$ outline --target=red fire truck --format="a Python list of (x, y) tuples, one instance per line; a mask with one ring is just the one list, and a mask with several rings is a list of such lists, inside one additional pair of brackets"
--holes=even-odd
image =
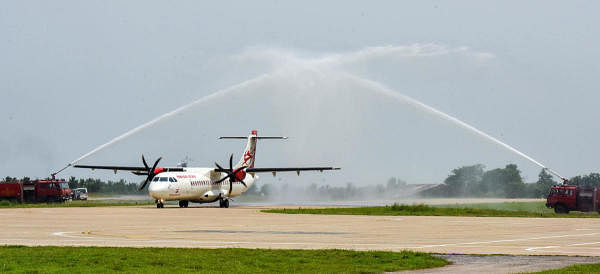
[(4, 182), (0, 182), (0, 199), (9, 200), (14, 200), (22, 203), (25, 202), (63, 202), (69, 200), (71, 197), (71, 190), (70, 190), (67, 182), (63, 179), (51, 179), (47, 180), (21, 181)]
[(582, 187), (575, 185), (567, 185), (563, 184), (561, 185), (556, 185), (552, 186), (548, 195), (546, 206), (549, 208), (554, 208), (555, 213), (568, 213), (571, 211), (580, 211), (584, 212), (595, 211), (599, 211), (598, 207), (600, 195), (600, 188), (588, 187)]

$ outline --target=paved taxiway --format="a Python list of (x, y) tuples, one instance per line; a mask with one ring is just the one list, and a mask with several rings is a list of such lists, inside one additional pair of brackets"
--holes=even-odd
[(571, 255), (600, 256), (600, 218), (508, 218), (385, 216), (297, 215), (260, 213), (261, 207), (238, 207), (223, 209), (211, 207), (187, 208), (170, 207), (161, 209), (148, 206), (142, 207), (52, 208), (0, 209), (0, 244), (40, 245), (103, 246), (202, 247), (208, 248), (229, 247), (256, 248), (291, 248), (310, 249), (333, 248), (364, 250), (409, 250), (443, 253), (554, 255)]

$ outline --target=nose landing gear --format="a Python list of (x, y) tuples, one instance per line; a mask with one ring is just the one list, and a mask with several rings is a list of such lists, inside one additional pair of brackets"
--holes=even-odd
[(157, 200), (155, 201), (156, 203), (156, 207), (159, 208), (164, 208), (164, 204), (162, 200)]
[(219, 202), (220, 208), (228, 208), (229, 206), (229, 199), (220, 199)]

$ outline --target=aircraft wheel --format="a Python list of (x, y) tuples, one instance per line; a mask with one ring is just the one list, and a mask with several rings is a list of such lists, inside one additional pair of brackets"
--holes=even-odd
[(219, 202), (219, 207), (222, 208), (224, 207), (224, 203), (222, 199), (220, 199)]
[(164, 206), (164, 204), (159, 202), (158, 204), (157, 202), (157, 208), (163, 208)]
[(184, 200), (180, 200), (179, 203), (180, 208), (187, 208), (188, 206), (188, 201)]
[(229, 208), (229, 200), (225, 199), (227, 200), (223, 200), (223, 207), (225, 208)]

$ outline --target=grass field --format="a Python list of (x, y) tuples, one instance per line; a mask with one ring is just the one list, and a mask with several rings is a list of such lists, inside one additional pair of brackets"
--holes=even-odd
[[(519, 202), (517, 203), (496, 203), (444, 205), (439, 206), (417, 205), (405, 205), (395, 204), (391, 206), (365, 207), (343, 208), (316, 208), (272, 209), (262, 210), (262, 212), (271, 213), (300, 214), (322, 214), (345, 215), (375, 215), (398, 216), (462, 216), (485, 217), (536, 217), (569, 218), (580, 217), (589, 218), (595, 218), (600, 217), (598, 213), (590, 213), (572, 212), (569, 214), (556, 214), (552, 210), (544, 208), (540, 208), (540, 202)], [(541, 206), (544, 206), (542, 202)]]
[(0, 202), (0, 208), (43, 208), (66, 207), (93, 207), (116, 206), (124, 206), (147, 205), (154, 205), (154, 201), (130, 201), (98, 200), (76, 201), (71, 201), (63, 203), (13, 203), (5, 200)]
[(512, 202), (490, 203), (461, 204), (454, 204), (438, 205), (435, 207), (458, 208), (470, 208), (487, 209), (491, 209), (511, 211), (523, 211), (539, 213), (554, 213), (553, 209), (545, 207), (545, 201), (539, 201), (537, 202)]
[(600, 264), (577, 264), (579, 265), (575, 265), (563, 268), (557, 269), (538, 272), (533, 272), (531, 273), (540, 274), (554, 274), (575, 273), (600, 273)]
[(23, 273), (102, 273), (111, 272), (144, 273), (171, 273), (194, 272), (229, 273), (361, 273), (385, 272), (445, 266), (448, 262), (425, 253), (405, 251), (399, 252), (331, 250), (282, 250), (260, 249), (195, 249), (173, 248), (127, 248), (105, 247), (43, 247), (1, 246), (0, 251), (0, 273), (10, 272)]

